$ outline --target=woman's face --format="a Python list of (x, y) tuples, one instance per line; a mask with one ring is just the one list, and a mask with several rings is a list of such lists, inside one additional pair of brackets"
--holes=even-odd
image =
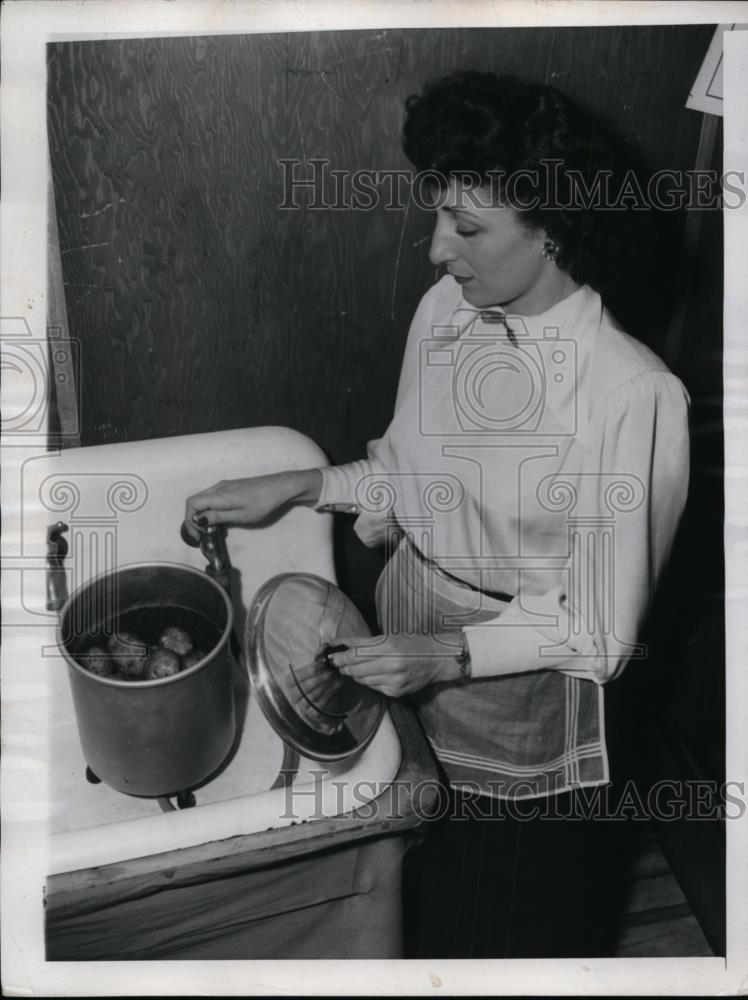
[(429, 256), (434, 265), (444, 265), (460, 284), (465, 300), (475, 307), (501, 306), (508, 311), (531, 314), (547, 308), (542, 291), (547, 284), (552, 270), (558, 273), (556, 266), (542, 255), (546, 233), (541, 230), (530, 231), (521, 224), (519, 214), (509, 206), (494, 204), (489, 190), (484, 188), (471, 191), (462, 188), (457, 181), (451, 180), (447, 189), (441, 193), (437, 203), (435, 225)]

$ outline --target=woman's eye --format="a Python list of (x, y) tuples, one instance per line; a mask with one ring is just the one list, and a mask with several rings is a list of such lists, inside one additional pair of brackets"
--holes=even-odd
[(480, 230), (476, 229), (463, 229), (457, 228), (456, 231), (458, 235), (465, 237), (473, 236)]

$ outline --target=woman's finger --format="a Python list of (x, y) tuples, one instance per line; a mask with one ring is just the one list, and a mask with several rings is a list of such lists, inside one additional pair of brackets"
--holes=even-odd
[(188, 531), (194, 538), (198, 538), (199, 534), (195, 526), (197, 519), (205, 516), (206, 511), (213, 510), (220, 505), (217, 501), (217, 485), (188, 497), (185, 503), (185, 512), (184, 521)]
[(400, 689), (397, 685), (393, 685), (391, 678), (389, 676), (385, 677), (374, 677), (359, 681), (364, 686), (388, 697), (398, 697), (401, 693)]
[(183, 523), (183, 528), (191, 538), (195, 540), (196, 544), (200, 539), (200, 532), (192, 521), (192, 516), (186, 511)]
[(200, 527), (205, 527), (222, 524), (228, 524), (238, 522), (242, 513), (239, 508), (219, 510), (209, 508), (197, 512), (198, 516), (192, 521)]
[(298, 666), (294, 666), (294, 673), (298, 681), (306, 683), (317, 678), (320, 674), (320, 668), (318, 663), (314, 660)]
[(369, 637), (335, 637), (334, 646), (344, 645), (348, 648), (342, 651), (329, 654), (329, 659), (335, 666), (340, 667), (380, 658), (384, 653), (384, 648), (386, 641), (383, 636), (373, 636)]
[(380, 634), (376, 635), (354, 636), (339, 635), (332, 641), (336, 645), (345, 645), (351, 648), (354, 646), (374, 646), (386, 641), (386, 636)]
[(207, 509), (224, 510), (236, 507), (236, 492), (229, 488), (229, 484), (217, 484), (207, 489), (189, 497), (187, 501), (187, 507), (192, 511), (202, 511)]
[(201, 510), (195, 512), (192, 517), (186, 516), (184, 523), (186, 528), (190, 535), (199, 542), (201, 538), (200, 529), (204, 529), (219, 522), (217, 513), (209, 510)]
[(348, 677), (358, 683), (368, 683), (375, 680), (385, 681), (389, 683), (399, 683), (402, 679), (403, 675), (399, 667), (393, 670), (382, 669), (382, 665), (374, 662), (357, 666), (351, 666), (340, 668), (339, 673), (343, 676)]

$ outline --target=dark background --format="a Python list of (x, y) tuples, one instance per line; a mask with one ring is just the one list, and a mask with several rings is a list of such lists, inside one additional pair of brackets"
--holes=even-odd
[[(284, 194), (280, 159), (327, 158), (332, 169), (407, 169), (399, 140), (404, 100), (429, 78), (460, 67), (508, 72), (558, 86), (616, 132), (643, 171), (693, 168), (703, 117), (684, 105), (713, 33), (714, 25), (640, 27), (405, 30), (139, 39), (51, 44), (48, 51), (49, 137), (70, 337), (80, 341), (79, 409), (83, 446), (273, 423), (297, 428), (321, 445), (335, 464), (364, 456), (366, 441), (380, 435), (390, 419), (408, 324), (419, 299), (437, 276), (427, 257), (431, 217), (420, 210), (278, 210)], [(723, 772), (723, 627), (721, 358), (722, 342), (722, 230), (719, 212), (703, 212), (700, 241), (694, 251), (684, 249), (685, 211), (663, 215), (641, 248), (643, 267), (636, 285), (622, 272), (620, 289), (609, 305), (632, 333), (652, 346), (684, 381), (692, 397), (692, 483), (687, 512), (649, 625), (650, 664), (629, 667), (629, 689), (653, 719), (656, 745), (648, 752), (651, 772), (720, 778)], [(337, 519), (336, 552), (340, 582), (373, 623), (372, 594), (383, 553), (365, 549), (353, 535), (350, 519)], [(686, 894), (707, 910), (719, 946), (720, 903), (705, 888), (721, 869), (698, 863), (697, 885)], [(679, 308), (685, 309), (682, 339), (667, 342), (668, 323)], [(717, 839), (698, 856), (720, 859)], [(721, 130), (712, 166), (720, 170)]]

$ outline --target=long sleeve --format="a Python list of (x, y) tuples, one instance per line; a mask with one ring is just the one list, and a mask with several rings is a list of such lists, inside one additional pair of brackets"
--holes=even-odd
[(380, 439), (368, 443), (367, 448), (368, 459), (355, 461), (344, 465), (323, 467), (319, 470), (322, 475), (322, 487), (315, 509), (319, 511), (328, 511), (335, 510), (357, 513), (359, 508), (359, 487), (367, 476), (384, 473), (385, 467), (377, 454), (381, 444)]
[(632, 657), (644, 654), (636, 640), (667, 558), (686, 502), (689, 468), (688, 427), (688, 396), (680, 380), (665, 370), (644, 370), (616, 388), (598, 404), (591, 416), (582, 471), (574, 476), (559, 475), (556, 497), (568, 496), (569, 556), (557, 586), (539, 595), (519, 594), (498, 618), (464, 629), (470, 651), (473, 677), (487, 677), (549, 668), (603, 684), (617, 676)]
[(371, 483), (386, 476), (387, 466), (381, 455), (387, 452), (386, 441), (381, 440), (370, 441), (367, 446), (368, 458), (337, 466), (324, 467), (319, 470), (322, 475), (322, 487), (315, 509), (321, 512), (334, 511), (357, 515), (354, 530), (364, 544), (372, 548), (386, 541), (387, 522), (387, 511), (380, 513), (361, 509), (361, 500), (371, 497)]

